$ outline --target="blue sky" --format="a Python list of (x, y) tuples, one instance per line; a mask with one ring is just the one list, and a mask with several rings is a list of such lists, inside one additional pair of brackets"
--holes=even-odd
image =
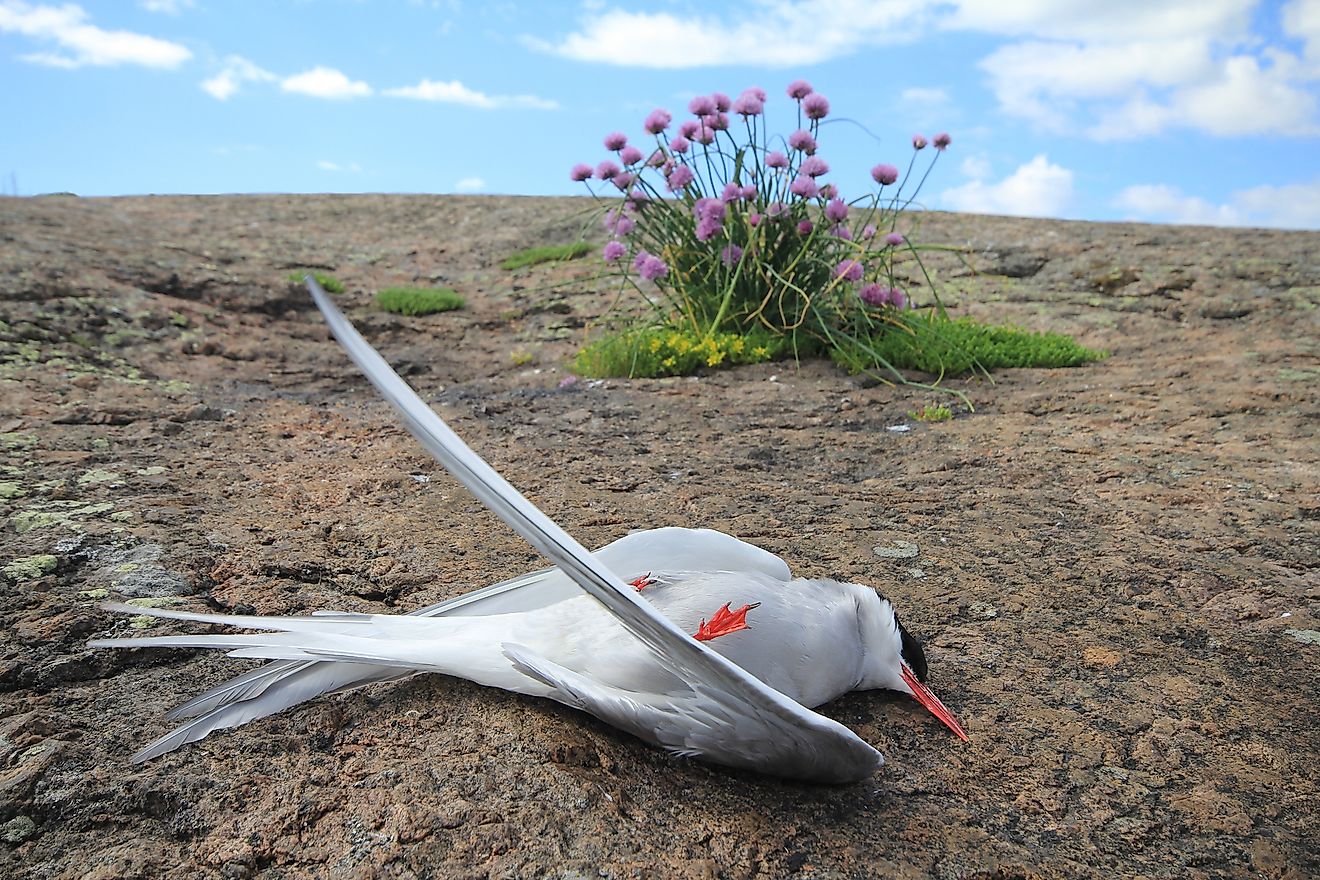
[(583, 192), (567, 175), (574, 162), (607, 159), (601, 137), (616, 129), (643, 143), (642, 119), (657, 106), (680, 118), (691, 96), (758, 86), (770, 93), (769, 127), (786, 135), (797, 123), (784, 86), (802, 77), (831, 100), (831, 119), (852, 118), (869, 130), (834, 121), (822, 130), (820, 151), (845, 197), (860, 196), (877, 161), (906, 167), (912, 134), (950, 131), (953, 140), (921, 194), (929, 208), (1035, 216), (1320, 229), (1320, 0), (820, 0), (511, 2), (460, 0), (122, 0), (77, 4), (0, 0), (0, 193), (24, 195), (64, 190), (82, 194), (305, 192), (470, 192), (551, 195)]

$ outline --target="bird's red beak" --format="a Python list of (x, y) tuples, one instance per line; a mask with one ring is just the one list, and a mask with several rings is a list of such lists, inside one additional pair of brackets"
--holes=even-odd
[(906, 663), (901, 663), (901, 672), (903, 679), (910, 689), (914, 698), (934, 715), (962, 740), (969, 742), (969, 738), (959, 721), (954, 715), (916, 676)]

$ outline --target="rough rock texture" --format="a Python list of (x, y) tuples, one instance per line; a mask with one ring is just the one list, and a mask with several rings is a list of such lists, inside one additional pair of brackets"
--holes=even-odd
[[(976, 405), (950, 423), (915, 423), (907, 413), (948, 396), (855, 381), (825, 363), (779, 363), (666, 381), (562, 382), (566, 358), (614, 300), (595, 259), (508, 273), (497, 262), (513, 250), (595, 232), (580, 200), (363, 196), (0, 199), (0, 876), (52, 878), (259, 877), (1303, 877), (1319, 875), (1320, 445), (1320, 238), (1318, 234), (1047, 222), (932, 214), (921, 219), (920, 240), (965, 246), (976, 275), (953, 259), (936, 269), (958, 312), (1072, 334), (1114, 356), (1084, 369), (1000, 372), (993, 381), (947, 381)], [(964, 746), (909, 700), (887, 693), (852, 694), (825, 709), (883, 750), (890, 763), (867, 783), (833, 788), (784, 783), (671, 758), (566, 708), (431, 675), (322, 700), (134, 767), (126, 756), (165, 729), (164, 710), (243, 667), (238, 661), (186, 651), (90, 652), (85, 640), (147, 625), (100, 611), (102, 597), (280, 614), (320, 608), (409, 609), (539, 565), (537, 558), (420, 452), (339, 351), (289, 272), (307, 266), (334, 273), (349, 286), (339, 299), (364, 333), (491, 463), (589, 546), (637, 527), (679, 524), (719, 527), (783, 555), (797, 571), (875, 583), (927, 640), (934, 686), (973, 734)], [(405, 319), (374, 310), (369, 293), (390, 283), (451, 284), (470, 299), (464, 311)]]

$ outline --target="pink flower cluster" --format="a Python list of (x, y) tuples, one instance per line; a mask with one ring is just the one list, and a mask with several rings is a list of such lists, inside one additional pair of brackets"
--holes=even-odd
[(863, 285), (858, 295), (862, 302), (874, 307), (892, 306), (900, 310), (908, 307), (909, 303), (904, 293), (898, 288), (885, 287), (875, 282)]
[[(601, 142), (612, 155), (595, 165), (578, 163), (569, 171), (572, 181), (608, 183), (623, 195), (623, 205), (609, 209), (603, 218), (610, 237), (602, 252), (607, 263), (627, 265), (627, 257), (641, 279), (655, 281), (671, 276), (671, 265), (641, 247), (668, 248), (672, 229), (653, 239), (645, 206), (649, 199), (667, 196), (689, 207), (692, 218), (684, 233), (710, 249), (704, 257), (729, 269), (746, 260), (752, 247), (767, 258), (794, 229), (823, 264), (820, 271), (852, 286), (861, 302), (871, 306), (907, 307), (904, 292), (873, 282), (906, 239), (898, 232), (883, 233), (887, 209), (876, 210), (880, 199), (846, 201), (835, 185), (826, 181), (831, 166), (819, 152), (820, 123), (831, 114), (830, 101), (802, 79), (789, 83), (785, 94), (796, 103), (798, 127), (784, 138), (764, 136), (757, 119), (766, 113), (767, 95), (763, 88), (747, 88), (735, 98), (720, 92), (695, 96), (686, 104), (690, 116), (678, 122), (668, 110), (658, 107), (643, 118), (642, 127), (655, 146), (632, 145), (624, 132), (609, 132)], [(913, 135), (912, 149), (944, 151), (952, 143), (949, 134)], [(880, 189), (899, 183), (899, 167), (881, 162), (869, 170)], [(865, 263), (877, 255), (882, 269)], [(746, 144), (736, 133), (746, 128)]]
[(670, 269), (663, 260), (651, 254), (644, 250), (640, 250), (635, 257), (633, 265), (643, 279), (653, 281), (666, 276)]
[(702, 198), (694, 202), (693, 213), (696, 220), (696, 238), (700, 241), (707, 241), (719, 233), (723, 226), (727, 211), (725, 204), (721, 200), (713, 198)]

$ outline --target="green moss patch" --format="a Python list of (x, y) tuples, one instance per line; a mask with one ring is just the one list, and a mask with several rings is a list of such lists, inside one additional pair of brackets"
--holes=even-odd
[(969, 318), (947, 319), (934, 314), (909, 313), (870, 336), (838, 337), (832, 355), (837, 362), (855, 373), (872, 369), (877, 360), (898, 369), (913, 369), (940, 376), (954, 376), (974, 370), (985, 371), (1007, 368), (1044, 368), (1077, 366), (1106, 358), (1107, 352), (1088, 349), (1069, 337), (1058, 333), (1028, 331), (1013, 327), (981, 324)]
[(464, 299), (452, 289), (442, 288), (391, 287), (380, 290), (376, 296), (376, 303), (380, 308), (393, 313), (412, 316), (423, 315), (459, 309), (465, 305)]
[(785, 338), (755, 331), (745, 334), (723, 332), (702, 336), (692, 331), (660, 327), (642, 327), (603, 337), (580, 351), (572, 362), (575, 373), (590, 377), (620, 376), (641, 378), (687, 375), (703, 367), (757, 363), (771, 360), (781, 355), (785, 348)]
[(515, 253), (504, 260), (501, 264), (502, 269), (511, 270), (546, 262), (570, 260), (580, 258), (590, 252), (592, 246), (585, 242), (577, 242), (567, 245), (544, 246), (531, 248)]

